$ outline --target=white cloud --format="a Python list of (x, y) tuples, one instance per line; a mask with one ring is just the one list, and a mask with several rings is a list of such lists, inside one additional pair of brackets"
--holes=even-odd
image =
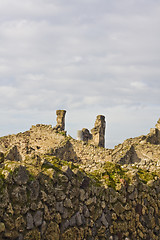
[[(75, 122), (67, 116), (73, 125), (68, 124), (69, 129), (73, 134), (72, 126), (79, 129), (78, 121), (85, 124), (99, 114), (104, 113), (114, 122), (114, 118), (118, 118), (117, 128), (112, 128), (109, 141), (116, 142), (112, 136), (118, 141), (123, 138), (127, 137), (127, 132), (131, 134), (141, 128), (135, 125), (132, 133), (124, 118), (133, 124), (136, 118), (143, 121), (145, 117), (145, 123), (152, 124), (153, 119), (146, 114), (156, 116), (159, 109), (160, 95), (159, 96), (160, 78), (160, 47), (159, 43), (160, 33), (159, 29), (160, 19), (160, 5), (159, 1), (143, 0), (101, 1), (95, 0), (75, 1), (71, 0), (67, 1), (35, 0), (29, 0), (25, 2), (18, 0), (14, 2), (10, 0), (0, 1), (0, 13), (1, 17), (0, 24), (0, 104), (3, 117), (0, 121), (2, 134), (6, 132), (12, 118), (15, 119), (12, 125), (13, 129), (24, 129), (27, 122), (45, 121), (57, 108), (64, 108), (68, 110)], [(125, 133), (117, 131), (118, 125), (123, 129)], [(87, 115), (86, 120), (81, 117)], [(134, 118), (128, 118), (128, 114)]]

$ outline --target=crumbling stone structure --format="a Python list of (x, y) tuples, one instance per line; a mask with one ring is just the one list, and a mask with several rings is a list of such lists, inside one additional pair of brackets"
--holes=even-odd
[(80, 131), (80, 130), (76, 133), (78, 134), (77, 138), (79, 140), (83, 140), (83, 141), (92, 143), (97, 146), (104, 147), (105, 147), (105, 128), (106, 124), (105, 120), (105, 116), (101, 115), (98, 115), (95, 122), (95, 125), (93, 129), (91, 129), (91, 134), (90, 131), (88, 129), (84, 128)]
[(56, 113), (57, 117), (56, 121), (57, 119), (57, 124), (55, 128), (60, 131), (64, 131), (65, 129), (65, 117), (66, 111), (64, 110), (57, 110)]
[(105, 145), (105, 127), (106, 125), (105, 120), (105, 116), (101, 115), (98, 115), (96, 119), (94, 128), (91, 131), (93, 139), (93, 143), (94, 142), (96, 146), (104, 147)]
[[(85, 144), (61, 133), (53, 128), (49, 125), (38, 124), (26, 132), (13, 135), (4, 136), (0, 138), (0, 240), (10, 239), (15, 240), (48, 240), (52, 239), (61, 240), (83, 239), (90, 240), (160, 240), (160, 146), (159, 142), (160, 120), (155, 127), (147, 136), (142, 136), (125, 140), (122, 144), (117, 145), (114, 149), (97, 148), (94, 144)], [(94, 140), (94, 136), (104, 134), (105, 124), (104, 118), (98, 116), (92, 134), (86, 129), (80, 130), (80, 138), (88, 139), (89, 143)], [(100, 138), (96, 141), (100, 144)], [(152, 140), (158, 141), (155, 143), (150, 141)], [(91, 134), (92, 139), (89, 138)]]
[[(91, 130), (91, 134), (90, 131), (88, 129), (84, 128), (82, 130), (78, 130), (77, 133), (77, 139), (80, 140), (85, 141), (83, 142), (88, 142), (92, 143), (97, 146), (104, 147), (105, 147), (105, 124), (106, 126), (105, 120), (105, 116), (101, 115), (98, 115), (96, 119), (94, 128), (92, 129)], [(56, 111), (57, 119), (57, 123), (56, 127), (54, 127), (55, 130), (60, 131), (64, 131), (65, 129), (65, 117), (66, 111), (64, 110), (58, 110)]]

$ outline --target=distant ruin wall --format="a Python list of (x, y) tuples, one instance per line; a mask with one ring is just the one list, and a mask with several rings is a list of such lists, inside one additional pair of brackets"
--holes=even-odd
[[(94, 128), (92, 129), (91, 130), (91, 134), (90, 131), (88, 129), (84, 128), (80, 131), (78, 131), (78, 133), (77, 140), (83, 140), (85, 142), (94, 144), (95, 146), (104, 147), (105, 147), (105, 129), (106, 125), (105, 118), (103, 115), (98, 115), (96, 119)], [(81, 139), (79, 137), (81, 133)]]

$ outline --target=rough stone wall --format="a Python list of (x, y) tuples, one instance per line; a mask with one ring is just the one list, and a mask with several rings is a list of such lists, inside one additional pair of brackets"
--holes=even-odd
[(0, 239), (35, 240), (41, 239), (64, 240), (79, 239), (83, 240), (85, 239), (92, 240), (96, 239), (117, 240), (158, 240), (160, 236), (160, 218), (159, 214), (160, 208), (160, 180), (158, 179), (145, 184), (141, 183), (136, 176), (132, 183), (128, 185), (122, 181), (120, 191), (116, 191), (112, 188), (106, 188), (98, 186), (95, 182), (76, 169), (71, 170), (68, 166), (63, 166), (59, 172), (54, 169), (51, 163), (47, 165), (42, 165), (43, 171), (34, 177), (24, 166), (20, 166), (11, 172), (5, 174), (14, 163), (8, 163), (8, 170), (1, 171), (0, 186)]

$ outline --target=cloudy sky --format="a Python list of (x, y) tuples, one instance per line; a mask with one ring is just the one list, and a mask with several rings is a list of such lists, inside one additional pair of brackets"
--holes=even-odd
[(91, 129), (98, 114), (106, 115), (107, 126), (106, 135), (106, 147), (112, 147), (126, 139), (148, 133), (150, 128), (154, 126), (160, 115), (160, 1), (155, 0), (30, 0), (0, 0), (0, 136), (27, 130), (34, 124), (40, 123), (56, 125), (55, 114), (56, 109), (67, 109), (66, 126), (68, 133), (75, 138), (77, 130), (85, 127)]

